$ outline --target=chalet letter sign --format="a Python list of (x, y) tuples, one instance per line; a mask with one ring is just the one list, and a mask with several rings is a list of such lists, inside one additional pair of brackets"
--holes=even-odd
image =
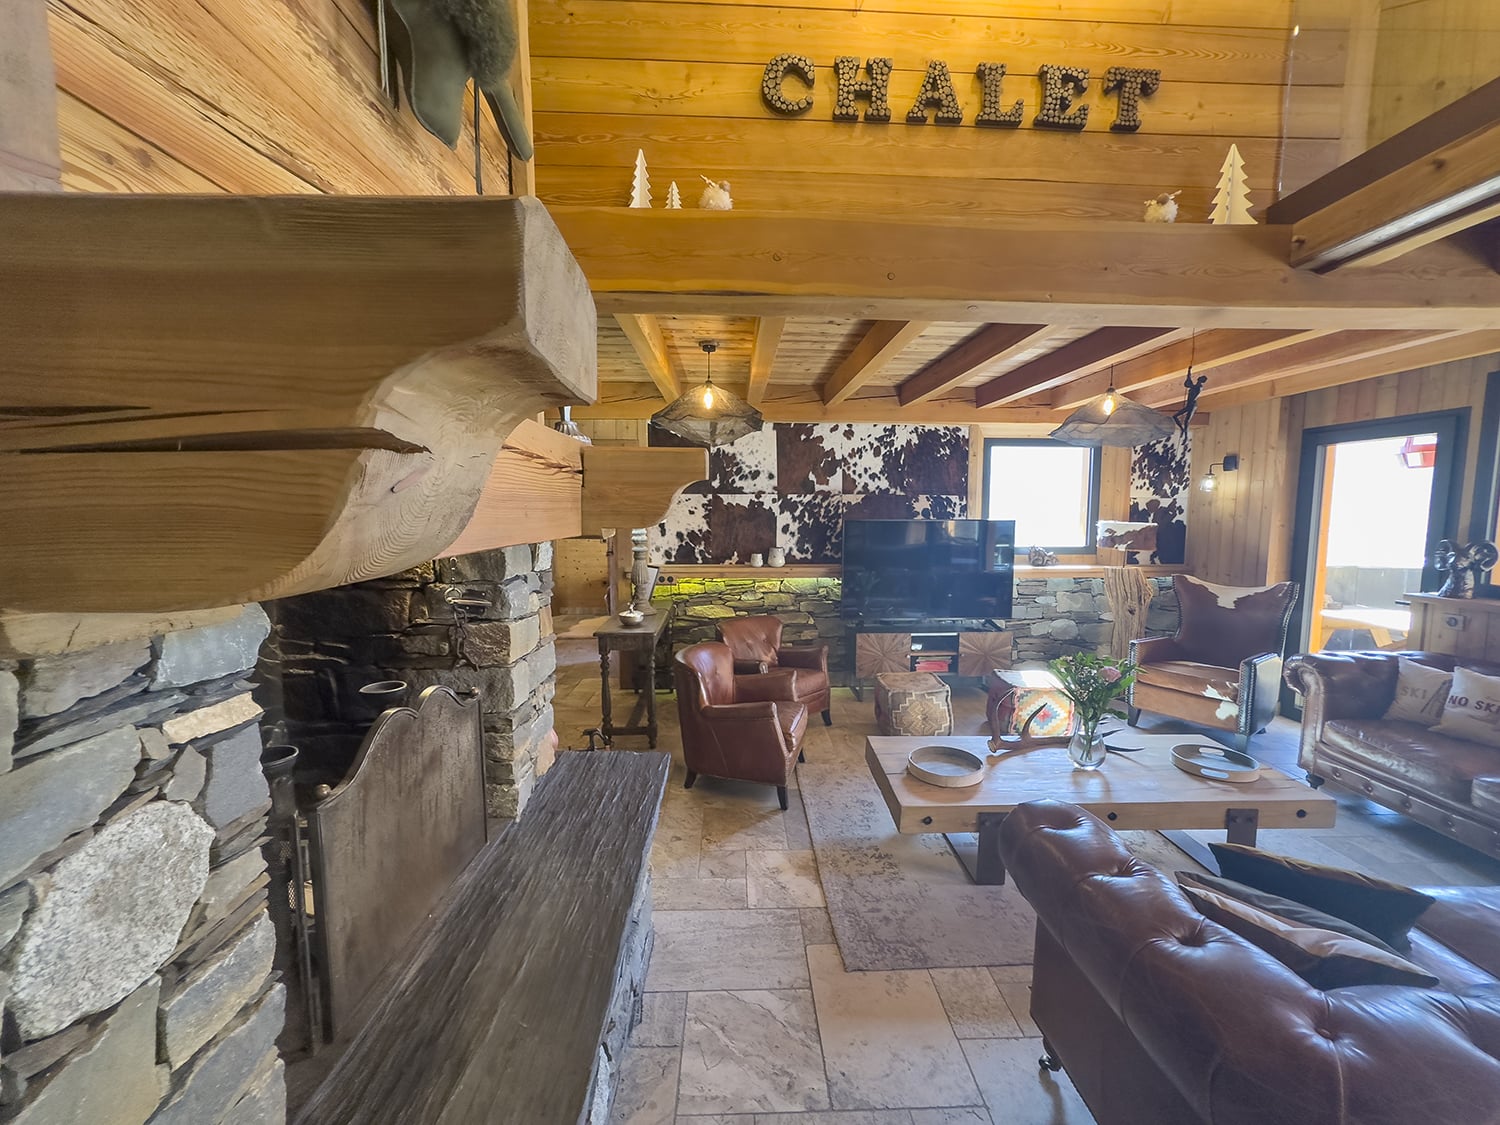
[[(839, 56), (834, 63), (835, 87), (832, 118), (837, 121), (890, 122), (889, 88), (893, 59), (869, 58), (862, 64), (857, 56)], [(1091, 107), (1080, 102), (1089, 85), (1089, 68), (1047, 64), (1039, 66), (1040, 104), (1030, 122), (1031, 126), (1075, 131), (1085, 129)], [(804, 115), (815, 107), (815, 63), (806, 56), (785, 52), (768, 61), (763, 73), (762, 99), (773, 112), (789, 117)], [(1116, 112), (1108, 128), (1117, 132), (1134, 132), (1141, 127), (1141, 99), (1155, 93), (1160, 84), (1161, 70), (1111, 65), (1105, 72), (1102, 85), (1103, 94), (1116, 97)], [(946, 62), (934, 60), (928, 64), (923, 81), (904, 120), (911, 124), (962, 124), (965, 116)], [(1002, 83), (1007, 71), (1005, 63), (981, 62), (976, 69), (983, 97), (975, 125), (1015, 129), (1024, 123), (1025, 101), (1019, 97), (1007, 106), (1002, 97)], [(789, 81), (800, 96), (788, 96)], [(865, 103), (861, 118), (860, 101)]]

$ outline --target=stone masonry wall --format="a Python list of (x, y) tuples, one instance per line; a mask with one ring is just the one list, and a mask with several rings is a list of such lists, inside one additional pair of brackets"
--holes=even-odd
[[(828, 643), (830, 672), (835, 683), (847, 682), (850, 663), (847, 626), (839, 617), (841, 579), (830, 577), (769, 577), (763, 578), (695, 578), (657, 584), (653, 604), (675, 610), (670, 632), (673, 650), (716, 637), (716, 623), (721, 619), (774, 613), (785, 622), (784, 640), (789, 644)], [(1016, 635), (1013, 659), (1016, 664), (1042, 662), (1070, 653), (1107, 650), (1113, 627), (1102, 578), (1069, 576), (1045, 577), (1032, 572), (1016, 581), (1009, 627)], [(1157, 591), (1148, 612), (1147, 629), (1151, 635), (1175, 632), (1178, 608), (1170, 577), (1152, 578)]]
[(261, 699), (279, 739), (300, 746), (299, 768), (323, 769), (332, 785), (343, 776), (378, 709), (357, 693), (362, 686), (384, 679), (408, 683), (410, 700), (430, 685), (479, 690), (483, 705), (487, 800), (491, 816), (515, 818), (526, 804), (537, 778), (551, 766), (556, 743), (552, 728), (556, 657), (550, 617), (552, 544), (543, 542), (437, 560), (386, 578), (266, 603), (275, 629), (263, 655)]
[(226, 614), (198, 615), (219, 623), (148, 636), (131, 632), (133, 617), (97, 620), (114, 631), (111, 644), (69, 652), (75, 617), (61, 618), (57, 634), (0, 666), (0, 990), (5, 1009), (0, 1045), (0, 1116), (23, 1125), (274, 1125), (285, 1120), (285, 1085), (275, 1041), (283, 1020), (284, 989), (272, 973), (274, 937), (266, 906), (263, 837), (270, 796), (260, 768), (260, 714), (244, 678), (268, 630), (266, 615), (254, 605)]

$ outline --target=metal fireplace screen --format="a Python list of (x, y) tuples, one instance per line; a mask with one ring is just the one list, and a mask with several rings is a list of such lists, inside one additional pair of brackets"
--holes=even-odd
[(416, 707), (384, 711), (368, 731), (347, 780), (307, 813), (314, 892), (314, 940), (326, 1035), (332, 1040), (357, 1029), (371, 986), (414, 939), (440, 899), (486, 841), (481, 713), (477, 692), (461, 697), (446, 688), (432, 687), (423, 692)]

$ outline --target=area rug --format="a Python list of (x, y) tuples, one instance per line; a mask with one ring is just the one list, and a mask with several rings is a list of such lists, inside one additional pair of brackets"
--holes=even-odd
[[(843, 762), (799, 766), (798, 777), (824, 894), (845, 967), (852, 971), (975, 967), (1031, 964), (1035, 913), (1011, 883), (985, 887), (973, 884), (942, 835), (900, 835), (864, 763)], [(1170, 871), (1198, 866), (1155, 832), (1130, 832), (1121, 835), (1142, 859)]]

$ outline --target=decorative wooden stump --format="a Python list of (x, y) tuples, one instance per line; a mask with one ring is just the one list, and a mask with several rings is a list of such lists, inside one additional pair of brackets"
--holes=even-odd
[(1147, 611), (1155, 592), (1154, 585), (1137, 567), (1124, 566), (1106, 568), (1104, 580), (1105, 593), (1114, 619), (1110, 650), (1111, 656), (1120, 659), (1127, 657), (1131, 640), (1144, 636)]

